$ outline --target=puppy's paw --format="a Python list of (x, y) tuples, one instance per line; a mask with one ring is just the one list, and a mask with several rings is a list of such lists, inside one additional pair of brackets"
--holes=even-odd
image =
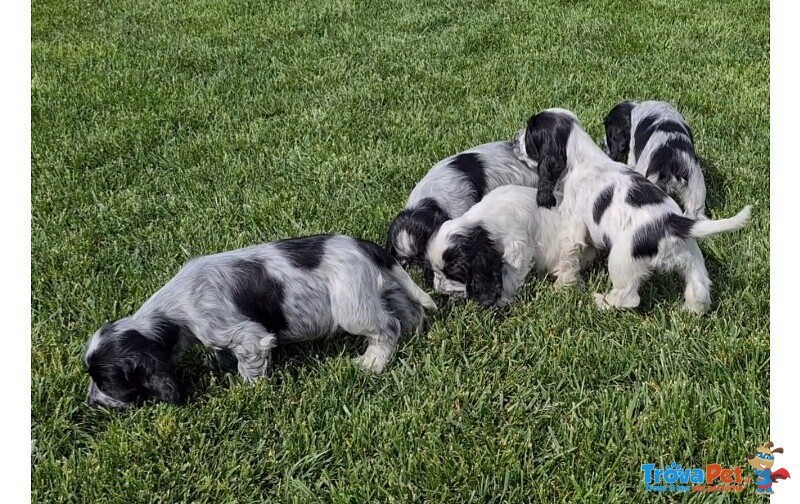
[(423, 291), (420, 297), (420, 302), (423, 307), (428, 310), (433, 311), (437, 311), (438, 307), (433, 299), (428, 294)]
[(555, 287), (558, 289), (565, 289), (575, 287), (579, 287), (583, 285), (583, 279), (578, 275), (573, 274), (567, 275), (568, 274), (563, 274), (558, 276), (555, 282)]
[(607, 310), (612, 308), (612, 305), (608, 303), (606, 298), (606, 294), (596, 293), (594, 295), (595, 302), (598, 308), (602, 310)]
[(692, 312), (698, 315), (704, 315), (710, 308), (710, 303), (707, 303), (699, 301), (692, 301), (686, 300), (683, 306), (684, 309)]
[(382, 372), (386, 365), (386, 360), (382, 358), (366, 354), (355, 358), (354, 357), (353, 362), (358, 365), (366, 372), (377, 375)]

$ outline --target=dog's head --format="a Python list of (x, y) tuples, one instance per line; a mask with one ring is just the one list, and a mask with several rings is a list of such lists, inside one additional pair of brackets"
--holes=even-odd
[(418, 203), (415, 207), (404, 209), (395, 217), (390, 226), (387, 238), (387, 248), (392, 256), (404, 267), (415, 265), (425, 269), (427, 264), (426, 255), (429, 240), (434, 233), (449, 217), (434, 200), (427, 198)]
[(172, 353), (177, 343), (179, 328), (167, 322), (157, 321), (147, 327), (137, 327), (128, 318), (105, 325), (92, 336), (88, 344), (85, 356), (85, 360), (91, 380), (87, 397), (88, 404), (94, 406), (98, 405), (119, 409), (125, 408), (146, 398), (151, 397), (171, 403), (178, 403), (181, 398), (179, 387), (172, 368)]
[(633, 102), (621, 102), (614, 106), (604, 119), (605, 133), (605, 137), (603, 149), (608, 156), (613, 160), (617, 162), (626, 163), (630, 148), (631, 130), (631, 113), (636, 104)]
[(538, 163), (539, 179), (538, 183), (537, 204), (542, 207), (550, 208), (556, 205), (554, 190), (557, 182), (565, 174), (567, 166), (567, 143), (574, 124), (581, 125), (573, 112), (563, 109), (550, 109), (534, 115), (529, 119), (524, 136), (524, 154), (533, 161)]
[(784, 453), (783, 448), (773, 448), (774, 444), (771, 440), (767, 443), (757, 448), (756, 453), (747, 455), (748, 464), (757, 470), (770, 469), (774, 464), (774, 453)]
[(486, 307), (493, 306), (500, 300), (503, 291), (502, 284), (503, 258), (485, 229), (479, 226), (460, 229), (452, 220), (443, 225), (439, 232), (432, 238), (428, 251), (428, 255), (434, 275), (434, 288), (438, 292), (459, 297), (466, 297)]

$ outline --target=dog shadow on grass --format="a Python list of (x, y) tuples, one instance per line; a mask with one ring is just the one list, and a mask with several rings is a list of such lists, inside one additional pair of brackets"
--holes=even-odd
[[(279, 382), (286, 373), (296, 379), (308, 367), (319, 367), (321, 362), (331, 359), (351, 359), (363, 353), (367, 345), (365, 338), (338, 332), (331, 337), (313, 341), (278, 345), (272, 351), (270, 364), (265, 379), (270, 382)], [(224, 390), (247, 384), (245, 380), (239, 376), (235, 363), (220, 364), (210, 350), (198, 345), (188, 350), (178, 364), (176, 374), (184, 393), (184, 401), (185, 405), (201, 404), (208, 399), (208, 391), (212, 386)]]
[(707, 159), (702, 157), (698, 157), (699, 162), (704, 176), (707, 191), (706, 200), (706, 213), (708, 216), (709, 210), (724, 207), (728, 200), (728, 186), (727, 186), (724, 173), (720, 171), (714, 163)]

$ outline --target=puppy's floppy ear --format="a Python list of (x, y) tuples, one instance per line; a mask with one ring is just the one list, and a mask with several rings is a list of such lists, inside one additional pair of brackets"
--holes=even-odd
[(153, 338), (146, 338), (137, 331), (130, 339), (136, 350), (129, 358), (132, 362), (134, 380), (140, 390), (157, 399), (174, 404), (180, 402), (181, 396), (178, 383), (171, 369), (170, 358), (178, 338), (179, 327), (166, 320), (157, 320), (152, 329)]
[(499, 301), (502, 295), (502, 275), (503, 263), (502, 256), (494, 247), (492, 241), (487, 239), (478, 241), (475, 245), (472, 264), (472, 270), (468, 277), (466, 288), (468, 297), (485, 307), (493, 306)]
[(538, 166), (539, 178), (537, 188), (537, 205), (544, 208), (553, 208), (557, 203), (553, 192), (556, 184), (566, 168), (566, 162), (562, 158), (551, 155), (546, 155), (540, 161)]
[(434, 281), (434, 272), (431, 266), (429, 260), (425, 259), (422, 264), (423, 280), (429, 285), (433, 285)]
[(160, 369), (145, 377), (142, 382), (143, 389), (150, 395), (158, 399), (173, 404), (178, 404), (181, 400), (180, 388), (176, 379), (173, 374), (165, 369)]
[(606, 141), (609, 157), (615, 161), (625, 163), (629, 152), (631, 131), (631, 112), (633, 108), (633, 104), (629, 103), (620, 103), (613, 108), (605, 118), (604, 123), (606, 134)]
[(539, 160), (539, 151), (536, 145), (535, 135), (534, 135), (531, 127), (529, 123), (524, 134), (524, 139), (525, 153), (530, 159), (535, 160)]
[(606, 140), (609, 151), (609, 157), (616, 162), (626, 163), (629, 151), (630, 137), (630, 128), (622, 128), (616, 125), (606, 129)]

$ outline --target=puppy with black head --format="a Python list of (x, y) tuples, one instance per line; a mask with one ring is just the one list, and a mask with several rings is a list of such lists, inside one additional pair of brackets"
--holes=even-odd
[(700, 219), (705, 218), (706, 188), (704, 178), (695, 150), (692, 130), (677, 109), (667, 102), (655, 101), (623, 102), (614, 106), (605, 119), (605, 152), (615, 161), (625, 163), (657, 185), (663, 190), (679, 199), (687, 216)]
[[(561, 216), (558, 210), (538, 207), (536, 188), (509, 185), (495, 189), (460, 217), (443, 223), (431, 239), (428, 248), (428, 258), (434, 272), (434, 287), (437, 292), (457, 297), (466, 297), (484, 306), (501, 306), (510, 302), (532, 269), (553, 274), (558, 261)], [(585, 262), (591, 261), (592, 256), (586, 253)]]
[[(561, 184), (563, 188), (563, 200), (559, 208), (562, 218), (559, 259), (556, 268), (557, 284), (568, 285), (579, 281), (581, 260), (587, 245), (609, 249), (608, 268), (613, 287), (608, 293), (595, 295), (599, 307), (633, 308), (640, 304), (639, 290), (641, 283), (654, 272), (680, 271), (685, 281), (685, 308), (698, 313), (706, 312), (711, 305), (710, 287), (711, 283), (696, 239), (742, 228), (749, 218), (750, 206), (746, 207), (733, 218), (718, 220), (699, 220), (686, 217), (676, 202), (648, 179), (624, 165), (609, 158), (591, 139), (572, 112), (562, 109), (550, 109), (531, 117), (526, 132), (526, 155), (542, 163), (547, 157), (554, 160), (552, 168), (541, 172), (540, 191)], [(543, 198), (536, 198), (542, 204)]]
[(425, 257), (429, 239), (444, 222), (462, 215), (489, 192), (498, 187), (511, 184), (515, 185), (534, 186), (537, 182), (538, 176), (535, 163), (520, 155), (518, 148), (518, 140), (494, 142), (478, 146), (443, 160), (433, 166), (424, 178), (413, 189), (404, 208), (393, 220), (388, 231), (387, 246), (391, 254), (404, 266), (413, 265), (422, 267), (427, 281), (433, 281), (429, 263)]
[(188, 345), (199, 343), (213, 349), (221, 362), (235, 357), (239, 373), (250, 381), (264, 376), (269, 364), (271, 349), (279, 344), (317, 339), (341, 331), (367, 337), (368, 347), (358, 361), (365, 370), (380, 373), (387, 364), (401, 335), (422, 328), (425, 308), (437, 308), (430, 296), (420, 289), (385, 249), (371, 242), (340, 235), (319, 235), (275, 242), (192, 259), (133, 315), (105, 325), (92, 336), (87, 346), (85, 360), (91, 380), (87, 401), (92, 404), (123, 408), (149, 397), (172, 403), (180, 402), (181, 394), (174, 372), (175, 361)]

